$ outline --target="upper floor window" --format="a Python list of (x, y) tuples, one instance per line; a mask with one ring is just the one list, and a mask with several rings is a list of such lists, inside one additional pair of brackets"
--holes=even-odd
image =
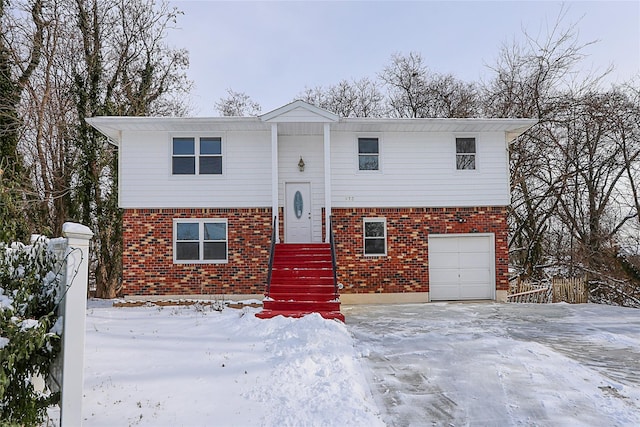
[(172, 174), (177, 175), (217, 175), (222, 174), (222, 139), (219, 137), (174, 137), (172, 141)]
[(385, 256), (387, 252), (386, 241), (386, 218), (364, 218), (364, 255), (371, 256)]
[(471, 137), (467, 137), (463, 138), (456, 138), (456, 170), (472, 170), (476, 169), (476, 139)]
[(226, 262), (228, 257), (227, 253), (228, 249), (227, 219), (186, 219), (184, 220), (174, 220), (174, 261), (180, 263), (207, 263)]
[(359, 170), (364, 171), (368, 171), (370, 170), (375, 171), (379, 170), (379, 142), (378, 138), (366, 137), (368, 138), (358, 138), (358, 156)]

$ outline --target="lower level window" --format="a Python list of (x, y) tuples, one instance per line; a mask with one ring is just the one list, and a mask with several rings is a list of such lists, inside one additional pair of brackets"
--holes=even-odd
[(387, 252), (386, 243), (386, 218), (364, 218), (364, 255), (373, 256), (385, 256)]
[(226, 262), (228, 258), (228, 244), (227, 223), (227, 219), (176, 219), (174, 222), (174, 228), (173, 232), (174, 240), (174, 261), (177, 263), (215, 263)]

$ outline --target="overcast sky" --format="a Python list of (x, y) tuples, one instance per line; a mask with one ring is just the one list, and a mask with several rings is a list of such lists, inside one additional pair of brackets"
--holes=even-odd
[[(523, 29), (533, 36), (544, 37), (549, 26), (555, 24), (563, 3), (554, 1), (391, 1), (253, 2), (181, 1), (170, 2), (184, 12), (178, 22), (179, 29), (170, 31), (169, 42), (173, 47), (186, 48), (190, 51), (189, 78), (195, 83), (192, 94), (193, 116), (218, 116), (213, 105), (230, 89), (247, 94), (267, 112), (288, 103), (307, 87), (326, 86), (344, 79), (374, 78), (388, 64), (392, 53), (419, 52), (431, 70), (441, 73), (451, 73), (462, 80), (477, 81), (490, 75), (486, 65), (494, 64), (501, 45), (523, 39)], [(640, 1), (581, 1), (563, 2), (567, 13), (563, 22), (563, 28), (576, 24), (581, 42), (599, 41), (584, 50), (590, 56), (583, 62), (584, 68), (603, 71), (612, 64), (617, 68), (610, 81), (626, 81), (640, 72)]]

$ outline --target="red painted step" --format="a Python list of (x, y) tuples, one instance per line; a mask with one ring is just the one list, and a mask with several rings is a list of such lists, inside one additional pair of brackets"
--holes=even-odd
[(279, 315), (291, 317), (299, 317), (312, 313), (320, 313), (324, 318), (344, 320), (344, 316), (340, 312), (340, 303), (335, 292), (333, 265), (331, 257), (331, 247), (327, 244), (277, 244), (275, 248), (269, 293), (263, 302), (263, 310), (255, 316), (262, 318), (270, 318)]
[(299, 318), (309, 314), (316, 313), (320, 314), (323, 318), (328, 319), (335, 319), (344, 322), (345, 320), (344, 316), (340, 311), (322, 312), (315, 311), (311, 312), (289, 311), (281, 311), (264, 310), (261, 312), (256, 314), (256, 318), (257, 317), (264, 319), (271, 318), (281, 315), (287, 317)]

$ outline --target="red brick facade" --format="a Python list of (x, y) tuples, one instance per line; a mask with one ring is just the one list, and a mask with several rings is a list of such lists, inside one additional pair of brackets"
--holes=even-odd
[[(271, 208), (251, 208), (249, 209), (125, 209), (123, 216), (124, 243), (123, 258), (123, 295), (178, 295), (201, 294), (207, 295), (242, 294), (260, 294), (264, 292), (269, 255), (271, 234)], [(173, 218), (226, 218), (228, 222), (228, 262), (223, 264), (173, 264)]]
[[(264, 292), (271, 239), (271, 208), (252, 208), (248, 209), (125, 209), (124, 214), (123, 295), (178, 295), (201, 294), (205, 295), (260, 294)], [(338, 268), (338, 280), (344, 284), (343, 293), (396, 293), (428, 291), (428, 235), (451, 233), (495, 233), (496, 279), (498, 290), (508, 290), (508, 261), (506, 207), (479, 207), (474, 208), (371, 208), (333, 209), (332, 214), (336, 245)], [(226, 218), (228, 222), (228, 262), (223, 264), (173, 264), (173, 218)], [(363, 256), (363, 218), (387, 218), (387, 255), (383, 257)]]
[[(507, 211), (505, 207), (477, 207), (475, 208), (384, 208), (332, 209), (332, 217), (338, 264), (338, 280), (345, 285), (342, 293), (390, 293), (429, 292), (428, 247), (428, 234), (480, 233), (495, 233), (495, 258), (497, 290), (508, 290), (508, 270)], [(387, 255), (381, 257), (363, 256), (363, 218), (385, 218), (387, 226)]]

